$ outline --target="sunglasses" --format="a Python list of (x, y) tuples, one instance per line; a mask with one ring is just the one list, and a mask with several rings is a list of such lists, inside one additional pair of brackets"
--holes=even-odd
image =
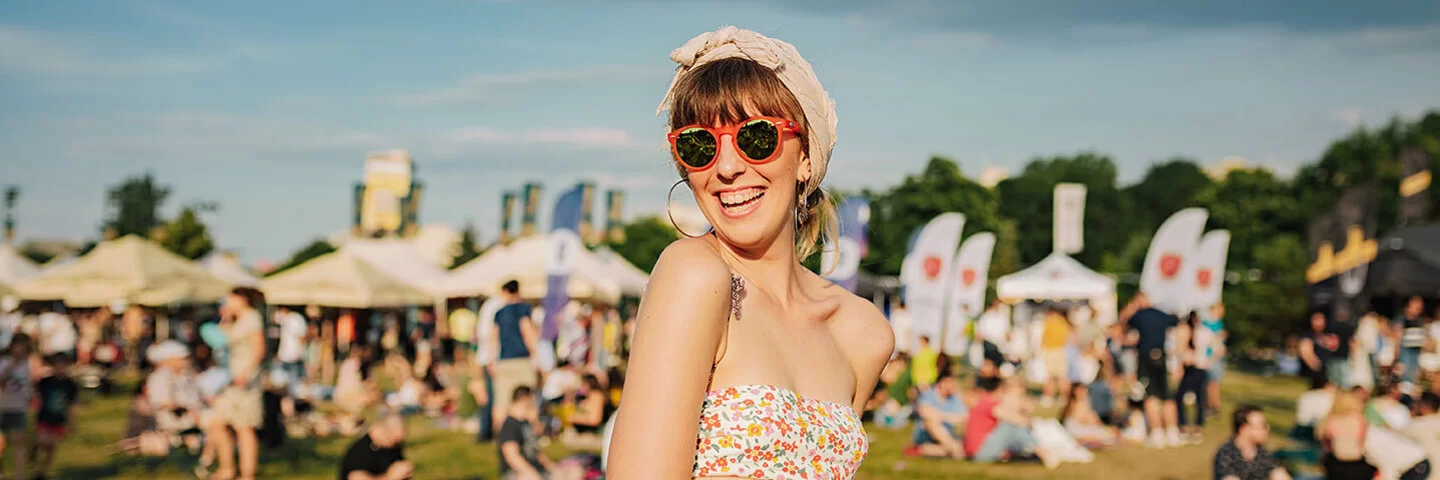
[(713, 165), (719, 150), (719, 139), (725, 135), (730, 135), (736, 148), (750, 164), (765, 164), (779, 156), (782, 137), (785, 133), (799, 134), (799, 127), (792, 121), (775, 117), (760, 116), (750, 118), (737, 124), (714, 128), (695, 125), (678, 128), (667, 135), (674, 155), (690, 172), (703, 171)]

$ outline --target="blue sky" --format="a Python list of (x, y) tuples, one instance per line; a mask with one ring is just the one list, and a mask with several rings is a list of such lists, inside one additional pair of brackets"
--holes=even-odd
[(196, 199), (218, 201), (223, 209), (209, 220), (221, 247), (240, 251), (248, 260), (282, 259), (307, 241), (348, 227), (352, 191), (367, 152), (395, 148), (411, 150), (428, 189), (421, 220), (458, 226), (473, 219), (486, 239), (497, 233), (499, 193), (533, 179), (545, 182), (546, 211), (555, 194), (582, 178), (628, 190), (627, 218), (661, 211), (673, 173), (663, 147), (664, 124), (653, 114), (673, 71), (667, 53), (698, 33), (732, 23), (792, 42), (811, 62), (838, 105), (841, 132), (827, 182), (838, 188), (884, 187), (919, 169), (931, 154), (951, 156), (972, 176), (989, 165), (1017, 170), (1032, 157), (1095, 150), (1114, 155), (1127, 181), (1158, 160), (1184, 154), (1208, 163), (1233, 154), (1286, 174), (1354, 127), (1440, 106), (1440, 3), (1432, 1), (1222, 0), (1161, 8), (1140, 0), (900, 1), (881, 7), (859, 1), (605, 2), (432, 1), (428, 2), (3, 2), (0, 13), (0, 182), (24, 188), (17, 219), (21, 238), (93, 238), (103, 215), (105, 187), (147, 170), (174, 188), (167, 214)]

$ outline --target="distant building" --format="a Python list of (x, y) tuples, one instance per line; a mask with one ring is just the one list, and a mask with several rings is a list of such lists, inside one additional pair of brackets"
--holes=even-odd
[(414, 179), (415, 165), (410, 155), (405, 150), (392, 150), (370, 154), (365, 161), (363, 182), (356, 185), (354, 195), (355, 213), (352, 225), (352, 234), (359, 236), (381, 237), (390, 236), (410, 236), (415, 234), (419, 227), (418, 216), (419, 206), (423, 185)]
[(979, 183), (987, 188), (993, 188), (1002, 181), (1006, 180), (1009, 176), (1008, 170), (1003, 167), (994, 166), (987, 167), (981, 171), (978, 180)]
[(1232, 171), (1241, 170), (1248, 168), (1248, 162), (1244, 157), (1238, 156), (1226, 156), (1206, 168), (1206, 173), (1213, 179), (1217, 181), (1222, 180)]

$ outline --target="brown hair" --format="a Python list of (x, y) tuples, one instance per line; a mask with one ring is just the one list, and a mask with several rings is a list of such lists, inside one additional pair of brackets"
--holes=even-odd
[[(800, 132), (809, 132), (810, 125), (798, 100), (773, 71), (751, 60), (742, 58), (727, 58), (702, 64), (681, 76), (674, 86), (669, 122), (672, 129), (689, 125), (734, 124), (749, 117), (747, 110), (759, 115), (781, 117), (798, 123)], [(818, 184), (820, 179), (813, 175), (808, 183), (796, 186), (801, 193), (812, 183), (816, 186), (803, 200), (803, 211), (797, 211), (795, 246), (798, 258), (803, 261), (820, 250), (820, 246), (838, 235), (835, 223), (836, 209), (833, 199)], [(800, 134), (802, 152), (809, 156), (809, 137)], [(682, 177), (687, 175), (685, 168), (675, 160), (677, 170)], [(828, 160), (811, 158), (811, 162)]]

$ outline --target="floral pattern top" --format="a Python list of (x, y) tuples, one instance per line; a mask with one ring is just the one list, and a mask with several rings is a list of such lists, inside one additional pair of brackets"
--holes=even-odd
[(868, 440), (859, 417), (850, 405), (805, 398), (787, 389), (765, 385), (744, 385), (708, 392), (702, 408), (693, 477), (734, 476), (759, 480), (821, 479), (851, 479), (868, 451)]

